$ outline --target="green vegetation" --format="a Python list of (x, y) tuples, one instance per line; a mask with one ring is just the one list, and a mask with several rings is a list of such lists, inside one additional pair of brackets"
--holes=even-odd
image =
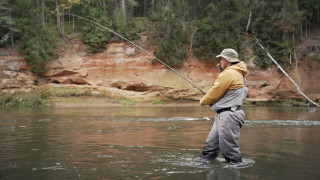
[(76, 102), (81, 101), (80, 97), (96, 97), (105, 98), (107, 102), (118, 103), (124, 105), (133, 105), (137, 103), (137, 101), (118, 94), (110, 94), (109, 92), (105, 92), (101, 94), (94, 95), (90, 90), (84, 89), (78, 89), (67, 87), (44, 87), (40, 88), (36, 88), (31, 90), (27, 92), (21, 91), (17, 91), (12, 93), (8, 92), (4, 92), (0, 91), (0, 107), (39, 107), (48, 105), (49, 98), (58, 97), (67, 97), (69, 101)]
[(315, 61), (320, 62), (320, 55), (312, 55), (314, 56), (310, 56), (310, 60), (311, 59)]
[(46, 106), (47, 104), (47, 100), (48, 100), (52, 97), (62, 97), (83, 96), (92, 96), (92, 93), (88, 90), (78, 89), (63, 87), (49, 87), (47, 88), (35, 88), (28, 92), (21, 91), (17, 91), (13, 93), (5, 92), (0, 92), (0, 106), (5, 107), (33, 107)]
[(242, 50), (242, 44), (245, 39), (245, 33), (244, 28), (246, 25), (247, 19), (249, 12), (247, 8), (245, 1), (241, 0), (229, 0), (219, 1), (215, 0), (210, 2), (202, 4), (204, 10), (202, 14), (200, 14), (201, 19), (199, 21), (199, 29), (195, 38), (194, 49), (194, 54), (201, 58), (206, 59), (211, 58), (216, 56), (213, 54), (218, 54), (225, 48), (229, 47), (234, 49), (241, 54)]
[(253, 47), (254, 55), (256, 56), (255, 63), (256, 65), (262, 69), (266, 69), (270, 67), (272, 64), (272, 62), (267, 55), (267, 53), (257, 44), (259, 43), (255, 43)]
[(191, 7), (188, 7), (187, 1), (156, 1), (155, 7), (151, 12), (150, 18), (152, 26), (151, 32), (153, 32), (152, 37), (156, 39), (160, 38), (161, 40), (158, 45), (158, 49), (155, 53), (156, 57), (162, 60), (170, 65), (179, 66), (183, 64), (185, 60), (187, 55), (185, 46), (188, 40), (188, 34), (190, 30), (190, 25), (187, 25), (188, 21), (188, 9)]
[(46, 90), (49, 95), (49, 96), (62, 97), (79, 96), (92, 96), (92, 92), (88, 91), (90, 90), (81, 89), (77, 89), (65, 87), (50, 87), (46, 88)]
[[(94, 53), (102, 52), (102, 51), (106, 49), (106, 44), (109, 40), (111, 35), (109, 31), (97, 25), (92, 23), (84, 22), (84, 24), (82, 27), (82, 32), (81, 34), (83, 43), (87, 45), (89, 52)], [(92, 19), (97, 23), (107, 27), (110, 27), (111, 24), (109, 18), (106, 16), (107, 12), (103, 10), (101, 6), (98, 5), (100, 4), (96, 4), (92, 3), (90, 3), (85, 6), (87, 10), (88, 11), (86, 16), (88, 19)]]
[[(296, 42), (308, 38), (311, 29), (316, 28), (320, 25), (320, 0), (286, 0), (278, 1), (262, 0), (258, 1), (240, 0), (165, 0), (159, 1), (147, 0), (32, 0), (0, 0), (0, 47), (13, 46), (18, 46), (34, 73), (39, 75), (45, 71), (44, 63), (56, 55), (56, 42), (68, 42), (68, 36), (74, 32), (80, 33), (83, 43), (86, 44), (90, 53), (98, 53), (105, 50), (107, 42), (124, 41), (98, 25), (71, 16), (66, 13), (72, 13), (92, 20), (119, 33), (126, 38), (135, 42), (141, 42), (139, 33), (149, 38), (144, 46), (155, 45), (155, 56), (170, 65), (176, 66), (183, 65), (191, 46), (193, 54), (204, 60), (215, 59), (216, 54), (225, 48), (232, 48), (238, 51), (241, 59), (243, 59), (248, 41), (246, 33), (258, 38), (263, 45), (284, 68), (288, 68), (290, 64), (290, 59), (293, 55)], [(260, 47), (249, 41), (253, 47), (253, 51), (256, 56), (256, 64), (262, 68), (269, 68), (272, 64)], [(250, 26), (248, 23), (250, 11), (251, 15)]]
[(125, 99), (120, 100), (120, 103), (124, 105), (134, 105), (136, 102), (136, 100), (128, 99), (127, 98)]
[(283, 107), (284, 106), (291, 106), (304, 107), (309, 106), (308, 102), (303, 100), (285, 99), (281, 99), (283, 100), (278, 100), (260, 101), (246, 101), (244, 104), (244, 106), (251, 106), (249, 105), (260, 106), (275, 107), (279, 106)]
[[(37, 107), (48, 106), (51, 98), (56, 97), (68, 97), (68, 101), (75, 103), (82, 103), (87, 101), (86, 97), (94, 97), (105, 98), (106, 102), (125, 105), (135, 105), (138, 101), (131, 99), (119, 94), (111, 94), (110, 92), (106, 92), (99, 94), (94, 95), (90, 90), (70, 88), (71, 87), (44, 87), (42, 88), (35, 88), (27, 92), (21, 91), (17, 91), (12, 93), (0, 91), (0, 107)], [(308, 102), (303, 100), (297, 100), (288, 99), (284, 100), (280, 100), (258, 101), (246, 101), (243, 106), (274, 106), (272, 107), (281, 106), (298, 106), (300, 107), (309, 106)], [(162, 104), (166, 104), (160, 100), (155, 100), (150, 103), (153, 105)], [(320, 100), (315, 101), (320, 105)], [(78, 97), (85, 97), (83, 99)], [(188, 101), (193, 101), (189, 99)]]
[(153, 101), (152, 102), (153, 105), (159, 104), (163, 104), (165, 103), (159, 100), (155, 100)]
[(24, 56), (31, 68), (31, 72), (36, 73), (40, 73), (45, 72), (45, 61), (49, 60), (52, 56), (56, 54), (55, 38), (49, 31), (45, 22), (45, 18), (43, 14), (46, 10), (43, 5), (39, 3), (35, 4), (34, 2), (30, 1), (17, 1), (16, 5), (21, 11), (16, 13), (20, 14), (19, 15), (18, 20), (19, 24), (18, 28), (23, 32), (21, 39), (21, 43), (19, 49), (23, 52)]
[(5, 107), (35, 107), (42, 106), (46, 105), (46, 101), (49, 97), (48, 93), (45, 90), (41, 89), (34, 89), (29, 92), (18, 91), (13, 93), (8, 93), (0, 92), (0, 106)]

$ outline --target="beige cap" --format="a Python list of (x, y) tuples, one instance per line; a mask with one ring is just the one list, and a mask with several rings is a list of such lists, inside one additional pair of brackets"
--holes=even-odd
[(238, 54), (234, 49), (228, 48), (229, 49), (224, 49), (221, 53), (220, 55), (216, 56), (217, 58), (222, 57), (225, 59), (230, 62), (239, 62), (238, 58)]

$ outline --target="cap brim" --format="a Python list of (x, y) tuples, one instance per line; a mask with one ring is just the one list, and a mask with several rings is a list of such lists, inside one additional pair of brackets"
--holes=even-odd
[(228, 61), (229, 62), (240, 62), (240, 60), (233, 58), (231, 58), (221, 55), (222, 54), (216, 56), (217, 58), (222, 57)]

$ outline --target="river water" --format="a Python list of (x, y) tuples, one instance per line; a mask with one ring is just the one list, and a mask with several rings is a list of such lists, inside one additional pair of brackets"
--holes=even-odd
[(137, 107), (133, 106), (98, 108), (35, 108), (13, 109), (0, 109), (0, 179), (143, 179), (284, 179), (320, 179), (320, 108), (248, 107), (244, 109), (246, 114), (245, 125), (241, 130), (240, 146), (244, 162), (238, 165), (233, 165), (225, 163), (221, 155), (215, 160), (208, 164), (204, 164), (198, 161), (205, 140), (212, 126), (214, 113), (206, 107), (181, 107), (177, 106), (173, 107), (152, 106), (148, 107)]

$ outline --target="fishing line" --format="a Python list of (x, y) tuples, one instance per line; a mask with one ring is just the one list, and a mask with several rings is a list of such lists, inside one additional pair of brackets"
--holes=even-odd
[(196, 88), (205, 94), (206, 94), (206, 92), (194, 84), (192, 81), (185, 77), (174, 69), (172, 68), (168, 65), (150, 53), (146, 51), (146, 50), (132, 42), (119, 34), (112, 30), (96, 22), (89, 19), (85, 18), (81, 16), (76, 15), (68, 13), (63, 13), (65, 14), (73, 16), (78, 18), (83, 19), (99, 26), (109, 31), (119, 37), (125, 40), (141, 50), (147, 54), (154, 58), (161, 63), (171, 70), (177, 74), (182, 78), (191, 84)]

